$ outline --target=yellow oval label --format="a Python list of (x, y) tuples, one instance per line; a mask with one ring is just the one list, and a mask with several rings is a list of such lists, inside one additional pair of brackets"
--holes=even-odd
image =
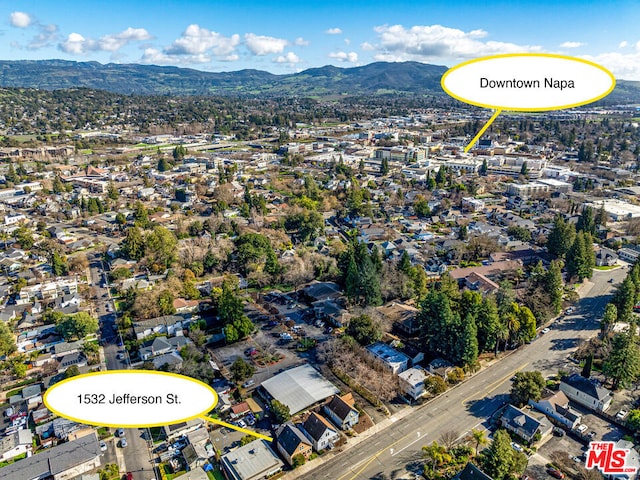
[(80, 375), (62, 381), (49, 388), (44, 395), (43, 400), (48, 409), (60, 416), (76, 422), (99, 426), (131, 428), (141, 428), (179, 423), (201, 417), (217, 406), (218, 397), (215, 391), (208, 385), (192, 378), (173, 373), (139, 370), (115, 370)]
[(562, 55), (535, 53), (521, 53), (490, 56), (480, 58), (462, 63), (448, 70), (441, 79), (442, 89), (451, 96), (461, 101), (472, 105), (499, 110), (532, 112), (565, 109), (592, 103), (608, 95), (615, 87), (615, 77), (605, 68), (595, 63), (581, 59)]

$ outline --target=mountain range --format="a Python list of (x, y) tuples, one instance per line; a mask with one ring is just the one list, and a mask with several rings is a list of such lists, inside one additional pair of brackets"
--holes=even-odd
[[(231, 72), (209, 72), (177, 67), (131, 64), (103, 64), (96, 62), (78, 62), (61, 60), (0, 61), (0, 87), (17, 87), (50, 90), (73, 88), (94, 88), (124, 94), (161, 95), (175, 95), (272, 96), (291, 95), (313, 97), (393, 94), (444, 95), (440, 85), (440, 79), (448, 67), (415, 62), (378, 62), (359, 67), (343, 68), (328, 66), (308, 69), (298, 73), (277, 75), (264, 71), (248, 69)], [(640, 102), (640, 82), (630, 82), (619, 80), (615, 90), (605, 99), (606, 103), (631, 103)]]

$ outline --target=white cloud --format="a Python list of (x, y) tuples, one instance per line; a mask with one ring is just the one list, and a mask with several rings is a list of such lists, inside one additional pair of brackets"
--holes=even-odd
[(196, 24), (191, 24), (186, 28), (181, 37), (177, 39), (168, 47), (164, 49), (164, 54), (169, 57), (178, 56), (193, 56), (198, 59), (198, 56), (211, 54), (222, 57), (227, 57), (233, 54), (240, 41), (239, 35), (235, 34), (230, 37), (226, 37), (219, 33), (203, 28)]
[(73, 33), (69, 34), (66, 40), (58, 45), (59, 49), (66, 53), (74, 54), (78, 55), (93, 51), (101, 51), (116, 52), (126, 45), (134, 41), (139, 41), (148, 40), (153, 37), (143, 28), (129, 28), (119, 33), (106, 35), (97, 40), (85, 37), (78, 33)]
[(560, 48), (577, 48), (586, 45), (585, 43), (572, 41), (566, 41), (560, 45)]
[(295, 39), (294, 44), (298, 46), (307, 46), (311, 43), (310, 42), (302, 37), (299, 37)]
[[(174, 54), (167, 54), (155, 48), (146, 48), (139, 62), (146, 64), (167, 65), (188, 65), (204, 63), (208, 63), (213, 60), (212, 56), (204, 53), (190, 54), (182, 54), (178, 55)], [(228, 61), (233, 61), (233, 54), (223, 58)]]
[(301, 62), (301, 59), (293, 52), (288, 52), (284, 55), (278, 56), (279, 57), (273, 59), (274, 64), (275, 63), (286, 63), (292, 65), (294, 65)]
[(625, 40), (626, 41), (621, 41), (619, 45), (617, 46), (620, 48), (624, 48), (628, 46), (628, 42)]
[(289, 43), (287, 40), (268, 36), (262, 36), (251, 33), (244, 34), (245, 43), (250, 52), (259, 56), (277, 53), (282, 53), (284, 49)]
[(585, 56), (583, 57), (605, 67), (612, 72), (617, 79), (632, 80), (640, 81), (640, 51), (635, 51), (637, 52), (627, 54), (618, 52), (608, 52), (593, 56)]
[(150, 40), (152, 37), (146, 29), (142, 28), (134, 28), (130, 27), (120, 33), (107, 35), (102, 37), (99, 42), (100, 49), (103, 50), (113, 52), (118, 50), (127, 44), (134, 41), (139, 41)]
[(351, 41), (350, 39), (346, 38), (345, 37), (344, 42), (348, 47), (350, 45)]
[(368, 42), (365, 42), (360, 45), (361, 49), (367, 51), (371, 51), (375, 50), (375, 46), (373, 45)]
[(380, 52), (373, 57), (380, 61), (400, 61), (415, 60), (419, 61), (439, 59), (475, 58), (480, 56), (504, 53), (511, 53), (542, 50), (540, 46), (522, 45), (511, 43), (481, 40), (489, 34), (480, 29), (467, 32), (457, 29), (436, 25), (419, 25), (406, 28), (401, 25), (384, 25), (373, 28), (378, 35), (379, 43), (374, 47)]
[(356, 63), (358, 60), (358, 54), (355, 52), (347, 52), (340, 51), (334, 52), (329, 53), (328, 57), (335, 59), (340, 62), (345, 62)]
[(29, 14), (24, 12), (17, 11), (10, 14), (10, 22), (12, 26), (19, 28), (26, 28), (30, 26), (33, 22), (33, 18)]
[(38, 25), (39, 30), (38, 34), (34, 36), (27, 46), (28, 49), (32, 50), (36, 50), (50, 45), (58, 39), (58, 33), (59, 29), (57, 25), (53, 24), (49, 24), (47, 25)]
[(342, 30), (340, 28), (337, 27), (326, 29), (324, 33), (331, 35), (337, 35), (342, 34)]
[(66, 40), (59, 44), (59, 48), (66, 53), (75, 54), (82, 54), (93, 47), (95, 41), (89, 39), (85, 39), (81, 34), (73, 32), (74, 33), (69, 34)]

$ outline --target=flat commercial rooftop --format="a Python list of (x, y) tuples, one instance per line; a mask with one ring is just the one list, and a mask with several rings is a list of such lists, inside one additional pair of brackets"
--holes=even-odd
[(291, 414), (294, 414), (339, 392), (337, 388), (310, 365), (304, 365), (285, 371), (273, 377), (262, 383), (262, 386), (271, 396), (289, 407)]

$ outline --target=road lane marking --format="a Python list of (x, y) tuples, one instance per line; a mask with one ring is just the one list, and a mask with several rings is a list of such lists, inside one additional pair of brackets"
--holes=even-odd
[[(526, 362), (519, 367), (511, 371), (511, 372), (489, 385), (490, 388), (484, 392), (484, 396), (477, 398), (484, 398), (490, 393), (500, 386), (507, 379), (512, 377), (516, 373), (520, 371), (530, 363)], [(462, 400), (460, 404), (465, 405), (470, 399), (476, 398), (477, 393)]]
[(419, 437), (418, 438), (410, 443), (404, 447), (398, 450), (391, 454), (391, 456), (395, 456), (397, 455), (414, 444), (423, 439)]
[(362, 466), (354, 475), (353, 472), (348, 472), (335, 480), (342, 480), (351, 475), (348, 480), (353, 480), (359, 476), (370, 464), (377, 460), (380, 455), (384, 453), (389, 449), (391, 449), (408, 437), (414, 435), (414, 432), (411, 432), (392, 443), (382, 448), (372, 455)]

